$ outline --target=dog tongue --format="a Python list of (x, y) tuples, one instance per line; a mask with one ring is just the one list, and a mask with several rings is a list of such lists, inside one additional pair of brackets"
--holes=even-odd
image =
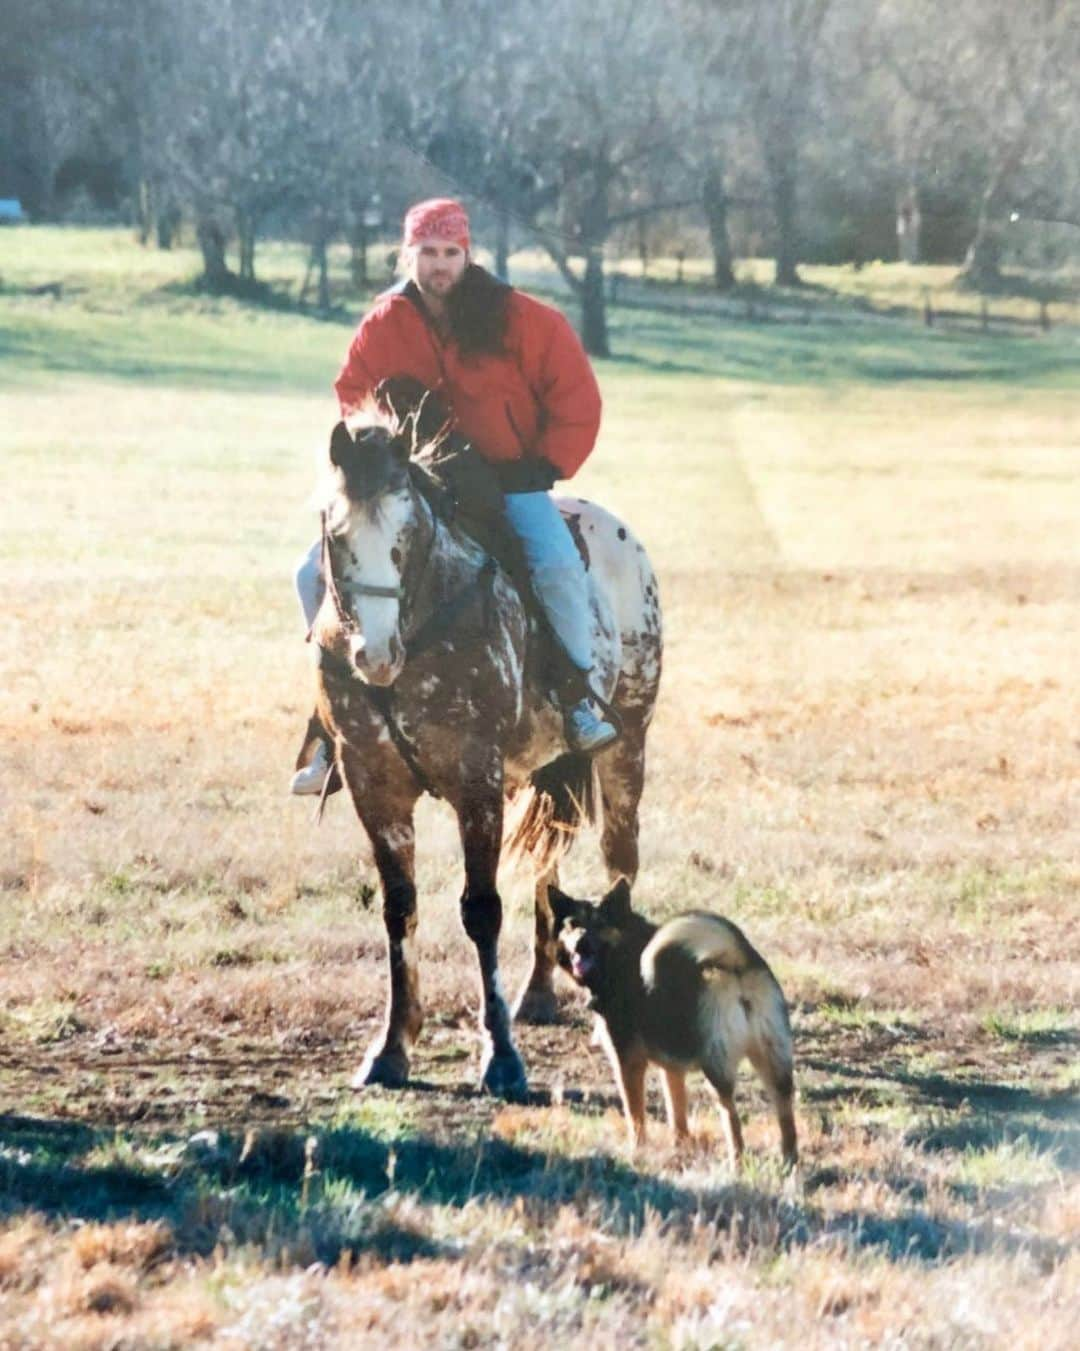
[(573, 953), (571, 968), (573, 977), (577, 980), (581, 980), (585, 979), (593, 967), (593, 963), (590, 958), (584, 957), (577, 953)]

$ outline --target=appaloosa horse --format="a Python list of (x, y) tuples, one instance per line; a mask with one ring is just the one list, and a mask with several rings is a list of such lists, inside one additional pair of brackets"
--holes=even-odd
[[(311, 633), (320, 650), (318, 709), (358, 814), (370, 839), (381, 881), (389, 952), (389, 1000), (384, 1031), (358, 1071), (353, 1084), (402, 1085), (408, 1077), (409, 1051), (422, 1025), (415, 946), (414, 807), (423, 790), (445, 798), (457, 814), (466, 870), (460, 915), (479, 959), (484, 1042), (482, 1086), (507, 1097), (524, 1091), (526, 1082), (499, 976), (497, 947), (502, 907), (495, 881), (502, 843), (505, 794), (528, 800), (517, 841), (532, 852), (537, 873), (535, 963), (516, 1012), (525, 1020), (542, 1021), (554, 1016), (552, 919), (546, 887), (556, 874), (558, 848), (580, 815), (593, 770), (586, 758), (566, 754), (561, 714), (544, 688), (543, 667), (520, 594), (500, 567), (438, 510), (410, 453), (410, 440), (392, 425), (372, 424), (352, 432), (342, 422), (332, 435), (323, 512), (325, 598)], [(633, 879), (637, 870), (637, 811), (643, 783), (645, 735), (655, 701), (661, 665), (660, 611), (655, 577), (642, 547), (609, 512), (577, 499), (559, 502), (587, 563), (596, 657), (592, 686), (615, 707), (623, 725), (620, 740), (594, 758), (603, 809), (602, 849), (609, 874)]]

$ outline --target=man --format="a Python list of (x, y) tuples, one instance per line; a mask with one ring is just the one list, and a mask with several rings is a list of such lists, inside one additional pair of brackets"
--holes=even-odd
[[(408, 279), (382, 296), (357, 329), (335, 385), (344, 418), (371, 401), (382, 380), (406, 375), (439, 395), (449, 409), (457, 429), (493, 467), (505, 495), (505, 517), (521, 542), (535, 591), (556, 634), (574, 665), (585, 674), (592, 668), (593, 654), (585, 569), (570, 533), (549, 492), (556, 480), (572, 477), (593, 450), (600, 422), (601, 397), (586, 354), (566, 319), (556, 310), (502, 283), (471, 261), (469, 222), (464, 208), (452, 199), (432, 199), (412, 206), (405, 216), (402, 255)], [(583, 699), (565, 709), (566, 735), (571, 748), (592, 753), (611, 743), (618, 733)], [(307, 624), (311, 623), (322, 597), (319, 545), (315, 545), (297, 570), (297, 585)], [(321, 744), (309, 766), (296, 773), (290, 790), (299, 794), (320, 792), (331, 765), (328, 749)]]

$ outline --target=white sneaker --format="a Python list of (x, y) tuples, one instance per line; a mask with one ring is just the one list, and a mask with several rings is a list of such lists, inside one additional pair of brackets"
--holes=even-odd
[(321, 793), (332, 768), (332, 764), (327, 744), (320, 739), (310, 763), (296, 772), (291, 779), (289, 791), (294, 795), (317, 795)]

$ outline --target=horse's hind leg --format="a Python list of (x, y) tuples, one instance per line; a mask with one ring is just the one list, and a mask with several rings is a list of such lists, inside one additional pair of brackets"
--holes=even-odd
[(501, 928), (502, 904), (495, 882), (501, 845), (503, 805), (501, 769), (493, 762), (485, 773), (467, 772), (461, 803), (457, 804), (467, 883), (460, 902), (464, 929), (476, 948), (480, 971), (484, 1049), (482, 1059), (481, 1087), (503, 1097), (519, 1097), (528, 1087), (524, 1065), (512, 1039), (510, 1012), (503, 993), (498, 964), (498, 940)]
[(554, 940), (554, 919), (548, 898), (548, 886), (558, 884), (558, 867), (554, 864), (535, 875), (534, 904), (535, 923), (533, 963), (529, 977), (517, 1000), (514, 1011), (514, 1019), (529, 1024), (549, 1024), (557, 1021), (557, 1001), (553, 986), (553, 974), (556, 963), (556, 948)]
[(347, 748), (343, 754), (343, 763), (356, 808), (372, 844), (383, 895), (383, 913), (388, 945), (389, 989), (385, 1025), (352, 1080), (352, 1087), (372, 1085), (399, 1087), (408, 1080), (409, 1052), (421, 1030), (422, 1020), (415, 938), (417, 911), (414, 872), (415, 842), (413, 816), (416, 794), (412, 788), (375, 802), (373, 794), (358, 792), (362, 773)]
[(603, 816), (601, 848), (610, 881), (625, 877), (631, 884), (635, 880), (639, 864), (638, 841), (638, 810), (644, 782), (645, 764), (645, 727), (630, 717), (625, 717), (622, 737), (615, 744), (594, 758), (600, 787)]

